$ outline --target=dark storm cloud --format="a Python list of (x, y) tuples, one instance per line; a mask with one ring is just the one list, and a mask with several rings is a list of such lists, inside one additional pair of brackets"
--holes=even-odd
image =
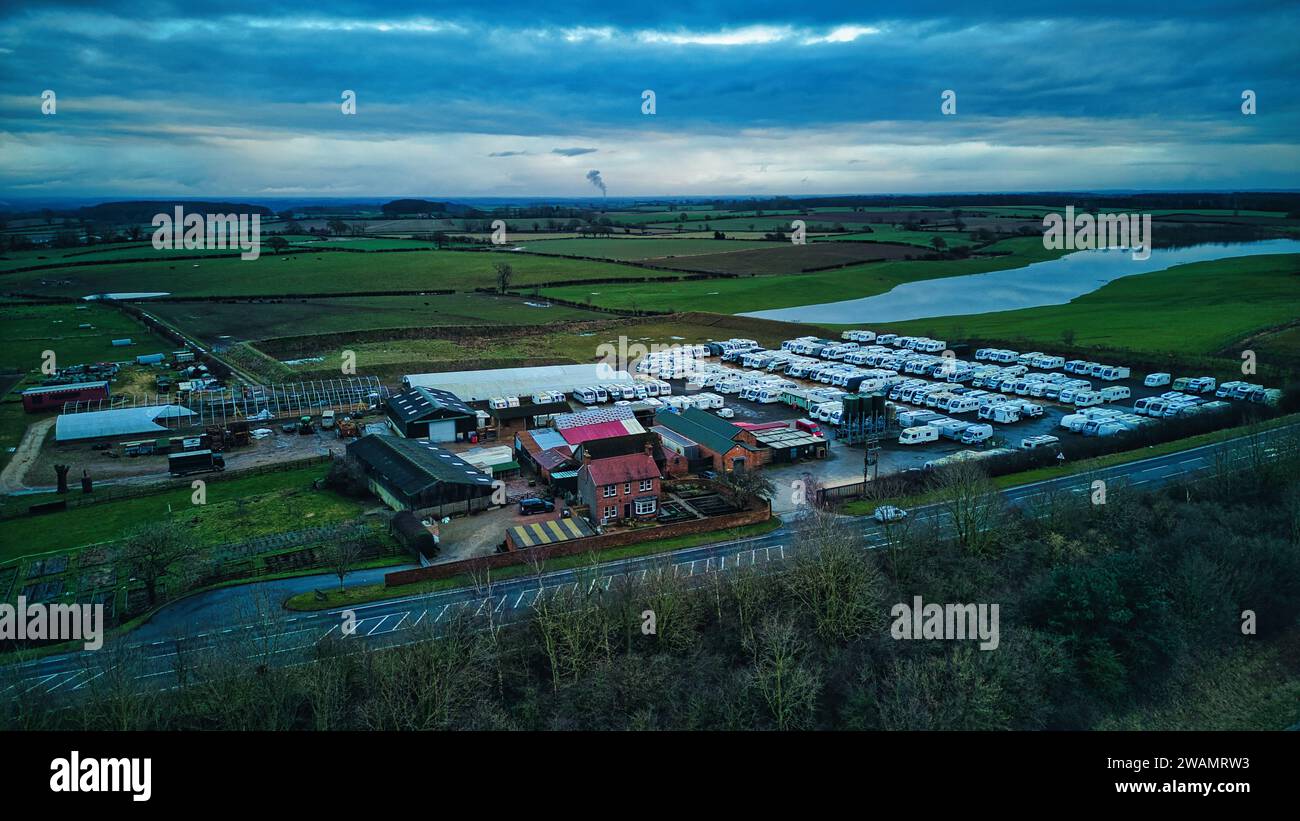
[[(0, 19), (0, 189), (79, 179), (85, 191), (113, 185), (213, 185), (230, 156), (239, 156), (273, 188), (326, 187), (317, 177), (343, 145), (355, 145), (354, 177), (330, 184), (363, 191), (365, 165), (376, 179), (418, 145), (436, 148), (429, 161), (463, 167), (469, 158), (520, 158), (500, 170), (532, 162), (506, 185), (545, 184), (547, 154), (569, 157), (595, 152), (662, 164), (644, 177), (668, 183), (690, 163), (658, 160), (670, 143), (683, 161), (706, 147), (754, 154), (798, 184), (837, 153), (808, 150), (829, 135), (864, 154), (910, 146), (943, 148), (946, 180), (929, 188), (960, 188), (964, 161), (973, 186), (992, 162), (1027, 168), (1037, 148), (1127, 146), (1147, 151), (1152, 167), (1189, 167), (1187, 185), (1295, 185), (1293, 163), (1300, 110), (1291, 98), (1297, 10), (1266, 3), (1183, 3), (1177, 9), (1108, 1), (1070, 7), (1065, 17), (1040, 3), (907, 3), (883, 10), (858, 3), (716, 2), (686, 9), (674, 4), (494, 4), (226, 2), (212, 8), (165, 2), (110, 2), (7, 6)], [(39, 93), (47, 87), (59, 93), (59, 115), (39, 116)], [(958, 92), (958, 116), (939, 115), (939, 93), (946, 88)], [(1248, 119), (1239, 113), (1241, 91), (1257, 91), (1260, 114)], [(356, 91), (357, 116), (344, 116), (339, 109), (343, 89)], [(657, 115), (640, 114), (643, 89), (656, 92)], [(976, 143), (1006, 148), (972, 159)], [(615, 167), (622, 188), (641, 178)], [(1083, 170), (1106, 160), (1079, 155)], [(1122, 159), (1129, 169), (1141, 164), (1141, 156)]]

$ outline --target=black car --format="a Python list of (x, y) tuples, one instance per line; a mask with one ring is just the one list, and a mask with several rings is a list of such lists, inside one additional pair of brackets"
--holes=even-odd
[(536, 497), (522, 499), (519, 502), (519, 513), (525, 515), (555, 511), (554, 502)]

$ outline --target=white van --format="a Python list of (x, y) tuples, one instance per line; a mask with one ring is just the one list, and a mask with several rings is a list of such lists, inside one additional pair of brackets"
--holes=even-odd
[(939, 437), (939, 432), (937, 428), (926, 425), (903, 429), (900, 433), (898, 443), (905, 445), (911, 445), (937, 441)]
[(984, 442), (990, 439), (993, 434), (993, 429), (991, 425), (985, 424), (973, 424), (962, 431), (961, 440), (962, 444), (975, 444)]

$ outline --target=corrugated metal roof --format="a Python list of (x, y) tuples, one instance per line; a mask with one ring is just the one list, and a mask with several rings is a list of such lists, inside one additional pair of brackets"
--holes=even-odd
[(22, 395), (35, 395), (72, 390), (96, 388), (108, 388), (110, 382), (104, 381), (92, 381), (90, 382), (70, 383), (58, 385), (40, 386), (29, 388), (22, 391)]
[(347, 452), (366, 462), (381, 473), (402, 492), (413, 496), (442, 482), (481, 486), (490, 491), (492, 478), (448, 451), (426, 442), (387, 435), (368, 435), (347, 445)]
[(591, 440), (645, 433), (644, 429), (639, 422), (634, 419), (625, 419), (616, 421), (602, 422), (563, 430), (562, 434), (567, 443), (574, 445)]
[(555, 448), (569, 448), (568, 443), (559, 431), (547, 428), (539, 428), (528, 432), (532, 437), (534, 442), (543, 450), (549, 450)]
[(580, 387), (608, 383), (632, 383), (632, 376), (626, 371), (616, 371), (606, 364), (567, 365), (413, 374), (404, 376), (404, 383), (410, 387), (423, 386), (449, 391), (467, 402), (482, 401), (495, 397), (526, 396), (548, 391), (561, 391), (569, 393)]
[(403, 422), (422, 421), (432, 418), (462, 416), (475, 416), (475, 412), (451, 392), (420, 387), (416, 387), (390, 397), (387, 401), (387, 405)]
[[(117, 409), (58, 415), (55, 430), (56, 441), (61, 441), (167, 432), (174, 428), (187, 426), (196, 420), (196, 414), (187, 408), (175, 405), (164, 405)], [(166, 427), (155, 420), (173, 420), (171, 428)]]

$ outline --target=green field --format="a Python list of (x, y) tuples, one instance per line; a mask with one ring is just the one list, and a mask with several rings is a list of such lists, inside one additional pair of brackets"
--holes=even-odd
[(1021, 266), (1059, 256), (1065, 252), (1044, 250), (1041, 238), (1030, 237), (1005, 240), (983, 249), (990, 252), (1009, 252), (1008, 256), (960, 260), (879, 262), (814, 273), (778, 276), (658, 283), (604, 284), (543, 289), (543, 295), (581, 302), (589, 301), (594, 305), (621, 309), (682, 311), (693, 310), (720, 313), (739, 313), (876, 295), (905, 282), (976, 273)]
[[(454, 341), (439, 339), (392, 339), (350, 342), (347, 347), (356, 353), (358, 363), (367, 373), (392, 374), (476, 367), (478, 362), (491, 361), (493, 367), (505, 367), (526, 359), (558, 362), (589, 363), (596, 361), (601, 344), (619, 345), (619, 336), (626, 336), (629, 344), (666, 345), (724, 339), (739, 335), (759, 340), (762, 345), (774, 346), (795, 333), (812, 333), (819, 329), (726, 316), (715, 316), (693, 313), (675, 317), (624, 322), (611, 319), (603, 330), (587, 331), (565, 330), (548, 326), (526, 336), (514, 334), (487, 334), (481, 337)], [(294, 341), (293, 358), (337, 355), (337, 341), (330, 347), (311, 348), (309, 339), (302, 342)], [(292, 368), (305, 376), (321, 369), (322, 364), (308, 362)], [(270, 355), (288, 358), (274, 339), (266, 344)]]
[[(139, 355), (171, 351), (175, 346), (149, 331), (140, 323), (110, 307), (95, 304), (47, 306), (0, 305), (0, 325), (4, 330), (4, 344), (0, 346), (0, 370), (29, 371), (41, 367), (43, 351), (54, 351), (58, 367), (94, 362), (132, 360)], [(135, 344), (124, 347), (113, 347), (110, 340), (130, 337)], [(79, 329), (80, 324), (91, 324), (91, 329)]]
[(814, 241), (868, 241), (912, 244), (929, 248), (934, 237), (941, 237), (948, 247), (969, 246), (977, 244), (966, 232), (944, 231), (912, 231), (896, 228), (887, 224), (870, 224), (871, 233), (857, 232), (819, 237)]
[(148, 305), (149, 311), (180, 329), (210, 343), (251, 340), (301, 333), (329, 333), (380, 328), (499, 324), (511, 325), (538, 324), (609, 318), (606, 314), (558, 305), (537, 307), (546, 303), (531, 299), (485, 294), (455, 294), (420, 296), (345, 297), (247, 302), (156, 302)]
[[(354, 519), (368, 506), (328, 490), (314, 490), (311, 483), (325, 474), (327, 466), (314, 466), (247, 477), (207, 482), (207, 505), (192, 505), (189, 485), (145, 496), (94, 504), (57, 513), (0, 520), (0, 562), (20, 557), (67, 550), (115, 540), (139, 524), (171, 517), (182, 523), (194, 545), (230, 543), (269, 533), (309, 528)], [(49, 494), (24, 498), (26, 503), (48, 500)]]
[[(1218, 350), (1254, 331), (1290, 322), (1300, 316), (1300, 255), (1270, 255), (1196, 263), (1147, 274), (1122, 278), (1064, 305), (974, 315), (915, 320), (890, 324), (890, 330), (902, 333), (962, 334), (989, 338), (1022, 340), (1045, 344), (1061, 342), (1064, 329), (1074, 331), (1076, 345), (1094, 345), (1135, 350), (1207, 354)], [(1279, 334), (1284, 347), (1279, 353), (1296, 354), (1300, 333)]]
[(557, 254), (603, 258), (620, 261), (639, 260), (673, 256), (682, 256), (717, 253), (767, 247), (773, 247), (774, 243), (767, 241), (717, 240), (713, 239), (693, 239), (669, 237), (640, 236), (626, 239), (575, 239), (532, 241), (525, 239), (517, 240), (515, 244), (532, 253), (541, 254)]
[(515, 271), (514, 287), (557, 280), (656, 276), (656, 272), (609, 263), (502, 252), (416, 251), (405, 253), (298, 253), (282, 256), (263, 255), (260, 259), (245, 261), (235, 257), (208, 261), (168, 260), (160, 256), (170, 252), (152, 252), (161, 257), (158, 262), (73, 267), (0, 276), (0, 289), (64, 296), (75, 296), (114, 291), (167, 292), (178, 296), (278, 294), (293, 293), (307, 294), (391, 290), (449, 289), (468, 291), (482, 287), (495, 287), (494, 263), (509, 263)]

